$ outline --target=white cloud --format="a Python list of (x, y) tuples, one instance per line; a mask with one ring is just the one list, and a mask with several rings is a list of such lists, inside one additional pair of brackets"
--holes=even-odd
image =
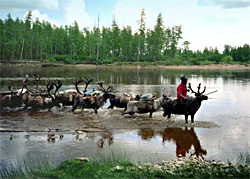
[(212, 1), (215, 5), (219, 5), (226, 9), (229, 8), (242, 8), (249, 7), (250, 5), (250, 0), (211, 0), (211, 3)]
[(28, 10), (40, 9), (57, 10), (59, 9), (59, 5), (58, 0), (1, 0), (0, 3), (0, 9), (3, 10), (10, 11), (25, 10), (30, 9)]
[(72, 1), (67, 1), (67, 3), (64, 3), (63, 6), (64, 12), (65, 24), (70, 25), (76, 20), (77, 21), (79, 26), (81, 29), (85, 27), (90, 27), (92, 30), (92, 28), (94, 25), (94, 21), (88, 14), (85, 10), (85, 4), (84, 0), (76, 0)]
[[(45, 21), (47, 21), (51, 23), (52, 26), (54, 24), (58, 27), (60, 27), (60, 24), (55, 21), (56, 20), (51, 19), (48, 15), (44, 13), (45, 14), (41, 14), (39, 10), (33, 10), (32, 13), (32, 20), (33, 22), (37, 20), (35, 19), (38, 18), (40, 22)], [(29, 11), (27, 11), (24, 16), (24, 20), (26, 16), (27, 16), (28, 12)]]
[(187, 40), (191, 42), (190, 49), (195, 50), (203, 50), (205, 46), (210, 47), (217, 47), (221, 52), (225, 44), (236, 46), (241, 46), (245, 43), (250, 43), (250, 36), (247, 34), (250, 30), (250, 24), (248, 23), (250, 18), (249, 8), (237, 9), (222, 9), (218, 6), (199, 6), (195, 0), (181, 1), (183, 0), (170, 1), (154, 0), (154, 2), (147, 0), (140, 0), (136, 1), (128, 0), (119, 0), (114, 9), (114, 13), (117, 21), (120, 26), (127, 25), (131, 25), (134, 30), (138, 29), (138, 26), (136, 22), (140, 16), (141, 9), (144, 8), (146, 15), (146, 24), (147, 28), (151, 28), (155, 25), (158, 14), (161, 13), (162, 15), (165, 27), (171, 27), (175, 25), (182, 25), (183, 36), (183, 40)]

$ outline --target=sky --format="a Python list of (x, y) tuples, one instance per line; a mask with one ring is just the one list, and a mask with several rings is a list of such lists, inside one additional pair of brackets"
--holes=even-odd
[(29, 10), (33, 10), (32, 11), (34, 21), (37, 17), (41, 20), (49, 21), (57, 26), (63, 25), (71, 25), (75, 19), (82, 30), (85, 27), (92, 29), (98, 22), (98, 14), (100, 18), (100, 26), (107, 27), (111, 25), (114, 17), (120, 28), (128, 25), (132, 26), (133, 32), (137, 31), (138, 27), (137, 20), (139, 20), (142, 8), (145, 8), (146, 18), (146, 29), (152, 29), (156, 23), (157, 16), (161, 13), (163, 18), (163, 23), (165, 27), (172, 27), (176, 25), (182, 25), (183, 38), (179, 45), (184, 41), (190, 41), (190, 50), (202, 50), (206, 47), (217, 47), (220, 52), (222, 52), (225, 44), (233, 46), (243, 46), (245, 43), (250, 44), (250, 0), (0, 0), (0, 18), (5, 20), (9, 12), (15, 20), (16, 16), (23, 19)]

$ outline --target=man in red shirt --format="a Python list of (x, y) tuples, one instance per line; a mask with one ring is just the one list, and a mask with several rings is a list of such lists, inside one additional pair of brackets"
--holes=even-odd
[(187, 90), (186, 86), (187, 82), (187, 78), (184, 76), (180, 78), (181, 80), (181, 82), (177, 88), (177, 97), (180, 101), (182, 99), (186, 100), (187, 99), (186, 94), (187, 96)]

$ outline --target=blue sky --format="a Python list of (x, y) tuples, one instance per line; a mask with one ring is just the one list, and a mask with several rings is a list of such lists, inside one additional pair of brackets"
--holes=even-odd
[(19, 17), (23, 19), (28, 10), (32, 10), (34, 21), (37, 17), (41, 20), (49, 21), (58, 26), (63, 25), (71, 25), (75, 19), (81, 28), (87, 27), (90, 28), (97, 24), (97, 18), (99, 13), (101, 26), (111, 26), (114, 15), (120, 27), (131, 25), (134, 32), (139, 28), (136, 22), (140, 16), (141, 9), (144, 8), (146, 15), (146, 28), (152, 28), (155, 24), (158, 13), (162, 13), (165, 27), (171, 27), (175, 25), (182, 25), (183, 35), (183, 39), (191, 42), (190, 48), (193, 50), (202, 50), (206, 47), (217, 47), (221, 52), (226, 43), (233, 46), (241, 46), (246, 43), (250, 44), (250, 20), (250, 0), (0, 0), (0, 18), (4, 20), (9, 12), (13, 18)]

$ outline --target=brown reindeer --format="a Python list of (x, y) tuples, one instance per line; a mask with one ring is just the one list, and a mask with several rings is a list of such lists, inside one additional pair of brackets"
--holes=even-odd
[(178, 99), (169, 101), (162, 106), (164, 110), (164, 114), (163, 115), (164, 117), (168, 116), (169, 119), (171, 116), (171, 114), (176, 114), (185, 115), (185, 122), (188, 123), (188, 116), (191, 115), (191, 122), (194, 123), (194, 116), (200, 107), (203, 100), (207, 100), (209, 98), (206, 96), (202, 94), (206, 91), (206, 87), (203, 88), (205, 89), (201, 92), (200, 93), (201, 84), (198, 85), (198, 92), (195, 92), (191, 87), (191, 85), (190, 82), (188, 86), (192, 93), (195, 93), (196, 98), (190, 98), (186, 101), (179, 101)]
[[(103, 82), (101, 81), (102, 82), (98, 82), (99, 88), (103, 93), (103, 95), (96, 94), (94, 95), (89, 95), (87, 96), (86, 94), (78, 95), (75, 97), (74, 104), (72, 111), (74, 111), (79, 105), (82, 109), (87, 108), (94, 109), (94, 110), (97, 115), (97, 110), (104, 105), (109, 97), (111, 97), (112, 94), (109, 93), (110, 88), (112, 88), (112, 86), (109, 86), (106, 90), (103, 86)], [(84, 91), (85, 92), (87, 91), (87, 87), (89, 83), (93, 81), (94, 80), (89, 79), (86, 81), (84, 81), (86, 85)]]
[[(57, 91), (61, 88), (62, 84), (63, 83), (59, 80), (57, 80), (57, 83), (53, 82), (49, 80), (46, 80), (46, 83), (47, 93), (43, 94), (41, 90), (37, 93), (37, 90), (28, 96), (25, 105), (24, 109), (26, 109), (31, 106), (32, 110), (46, 109), (50, 109), (49, 110), (55, 106), (58, 106), (59, 108), (59, 101), (57, 97)], [(51, 90), (55, 87), (54, 86), (56, 87), (54, 94), (51, 94)]]
[(12, 86), (8, 86), (8, 88), (10, 92), (6, 92), (0, 93), (0, 97), (1, 101), (0, 104), (0, 108), (2, 109), (6, 107), (12, 108), (21, 107), (23, 103), (23, 99), (27, 94), (27, 84), (30, 76), (26, 75), (23, 81), (23, 84), (22, 89), (19, 90), (14, 92), (11, 87)]
[[(124, 108), (124, 111), (128, 110), (127, 109), (127, 105), (129, 101), (139, 101), (140, 99), (140, 95), (136, 95), (133, 99), (132, 95), (125, 93), (121, 96), (118, 96), (114, 95), (109, 98), (110, 102), (110, 107), (109, 105), (108, 109), (113, 109), (115, 107), (120, 108)], [(112, 92), (112, 89), (114, 88), (111, 88), (110, 92)]]
[(149, 113), (149, 118), (152, 118), (152, 114), (157, 111), (161, 109), (163, 105), (169, 101), (169, 98), (167, 98), (171, 95), (167, 95), (165, 92), (165, 88), (164, 91), (162, 98), (158, 98), (154, 96), (153, 95), (152, 99), (148, 100), (149, 101), (144, 101), (141, 99), (138, 101), (129, 101), (127, 104), (127, 109), (126, 111), (122, 113), (122, 115), (127, 114), (133, 115), (135, 113)]
[(58, 97), (58, 99), (63, 106), (73, 106), (74, 104), (75, 97), (77, 96), (77, 92), (79, 96), (80, 95), (84, 95), (84, 94), (87, 90), (87, 86), (89, 85), (86, 85), (85, 89), (81, 92), (78, 87), (78, 83), (79, 84), (83, 82), (87, 83), (89, 84), (92, 80), (93, 82), (93, 79), (86, 77), (86, 80), (83, 80), (81, 77), (79, 80), (73, 79), (71, 79), (72, 82), (75, 86), (76, 90), (70, 89), (72, 90), (67, 90), (63, 92), (59, 92)]

